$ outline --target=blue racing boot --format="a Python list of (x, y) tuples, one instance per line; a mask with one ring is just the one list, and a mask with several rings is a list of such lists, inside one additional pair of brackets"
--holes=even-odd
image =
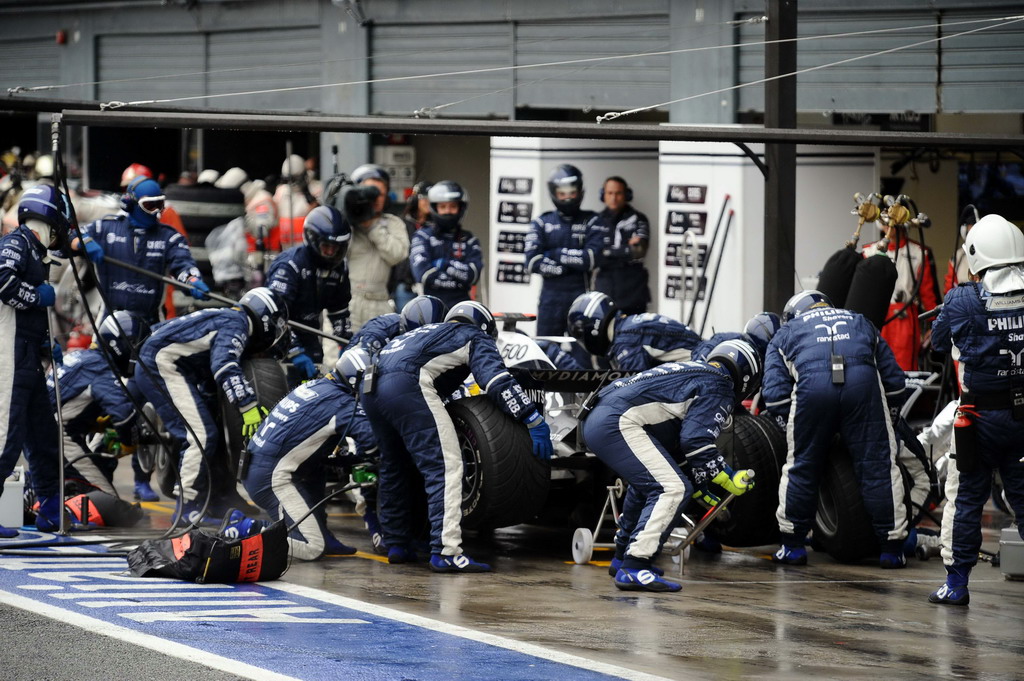
[(902, 551), (894, 553), (884, 552), (880, 554), (879, 560), (879, 564), (882, 569), (901, 569), (907, 567), (907, 561), (906, 557)]
[(370, 536), (374, 552), (380, 555), (387, 555), (388, 548), (384, 542), (381, 528), (377, 514), (373, 511), (367, 511), (363, 516), (364, 522)]
[(227, 539), (242, 539), (260, 533), (265, 527), (265, 523), (260, 520), (247, 517), (240, 510), (232, 510), (224, 519), (219, 530), (218, 534)]
[[(623, 559), (618, 557), (614, 557), (611, 562), (608, 569), (609, 576), (615, 577), (621, 567), (622, 567)], [(664, 571), (662, 568), (652, 565), (646, 568), (648, 569), (656, 575), (659, 576), (664, 576)]]
[(136, 481), (134, 484), (134, 498), (139, 501), (150, 502), (154, 502), (159, 501), (160, 497), (152, 488), (148, 481)]
[(968, 589), (968, 582), (970, 570), (959, 570), (948, 565), (946, 582), (928, 597), (929, 602), (937, 604), (967, 606), (971, 600)]
[(417, 553), (407, 545), (391, 545), (388, 550), (388, 560), (389, 564), (400, 564), (417, 562)]
[(619, 590), (636, 591), (663, 592), (677, 592), (681, 590), (681, 584), (674, 582), (668, 581), (649, 568), (636, 569), (626, 568), (620, 568), (614, 578), (615, 585)]
[(324, 556), (337, 556), (352, 555), (358, 552), (356, 548), (345, 545), (330, 532), (326, 530), (325, 535), (325, 545)]
[(0, 525), (0, 539), (7, 539), (16, 537), (20, 533), (16, 529), (4, 527), (3, 525)]
[(62, 495), (58, 494), (40, 498), (39, 507), (36, 517), (36, 527), (39, 531), (48, 532), (57, 532), (60, 528), (60, 514), (64, 511)]
[(442, 573), (475, 573), (490, 572), (491, 568), (489, 564), (481, 563), (475, 561), (466, 554), (462, 554), (455, 556), (444, 556), (436, 553), (431, 555), (430, 564), (430, 569), (435, 572)]
[(802, 546), (792, 546), (784, 544), (772, 555), (772, 562), (788, 565), (806, 565), (808, 560), (806, 547)]

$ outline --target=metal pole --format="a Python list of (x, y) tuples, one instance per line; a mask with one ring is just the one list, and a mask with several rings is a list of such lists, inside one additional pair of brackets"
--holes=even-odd
[[(177, 286), (189, 292), (193, 287), (176, 279), (155, 273), (132, 264), (106, 255), (103, 260), (108, 263), (157, 280), (169, 285)], [(348, 341), (342, 338), (307, 325), (290, 320), (287, 323), (291, 328), (323, 337), (347, 346)], [(231, 306), (238, 306), (238, 301), (232, 299), (213, 292), (206, 293), (210, 299)]]
[[(768, 142), (765, 146), (765, 157), (768, 171), (765, 188), (765, 207), (763, 273), (764, 309), (781, 311), (794, 289), (795, 257), (795, 223), (796, 149), (794, 143)], [(766, 32), (765, 77), (769, 78), (796, 71), (797, 0), (769, 0)], [(765, 82), (765, 127), (773, 129), (796, 129), (796, 77), (788, 77)]]
[[(59, 515), (59, 524), (58, 534), (64, 536), (68, 535), (66, 524), (66, 515), (64, 508), (65, 464), (64, 435), (64, 423), (62, 411), (62, 400), (58, 372), (58, 365), (51, 352), (51, 370), (53, 374), (53, 378), (56, 409), (58, 447)], [(51, 345), (55, 342), (53, 315), (52, 310), (47, 308), (47, 322), (48, 334)]]

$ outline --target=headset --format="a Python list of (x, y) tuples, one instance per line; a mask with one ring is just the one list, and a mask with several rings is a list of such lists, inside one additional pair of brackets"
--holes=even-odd
[(959, 222), (960, 238), (962, 240), (966, 239), (968, 229), (968, 225), (974, 225), (980, 220), (980, 216), (978, 210), (975, 205), (969, 204), (963, 208), (961, 213)]
[(150, 178), (144, 175), (138, 175), (132, 179), (126, 187), (120, 199), (120, 209), (129, 214), (134, 209), (138, 202), (138, 197), (134, 194), (138, 186), (142, 182)]
[(604, 188), (608, 181), (615, 181), (623, 185), (625, 193), (625, 199), (628, 204), (633, 201), (633, 191), (625, 180), (619, 176), (611, 176), (606, 178), (602, 184), (599, 198), (603, 203), (605, 196), (605, 192)]

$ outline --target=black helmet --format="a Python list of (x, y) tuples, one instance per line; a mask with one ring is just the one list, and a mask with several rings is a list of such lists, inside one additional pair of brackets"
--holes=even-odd
[(128, 311), (117, 311), (103, 319), (97, 333), (97, 344), (101, 343), (108, 349), (118, 371), (122, 376), (127, 377), (131, 376), (133, 372), (133, 351), (138, 348), (149, 334), (150, 330), (148, 323)]
[(743, 333), (748, 336), (761, 353), (763, 357), (766, 352), (768, 345), (774, 335), (782, 325), (780, 317), (776, 313), (766, 311), (757, 314), (748, 321), (744, 328)]
[(252, 352), (261, 352), (270, 349), (283, 337), (287, 329), (288, 313), (287, 306), (277, 293), (266, 287), (259, 287), (250, 290), (243, 295), (239, 301), (239, 305), (246, 311), (251, 321), (252, 331), (247, 348)]
[(68, 203), (65, 195), (52, 186), (40, 184), (25, 190), (21, 196), (18, 204), (17, 215), (19, 225), (24, 225), (30, 220), (39, 220), (47, 224), (50, 228), (50, 242), (42, 245), (48, 248), (57, 248), (66, 242), (69, 229), (69, 224), (66, 214)]
[[(432, 185), (427, 194), (431, 209), (431, 220), (436, 226), (440, 232), (452, 232), (460, 225), (467, 209), (469, 198), (468, 192), (455, 182), (445, 180)], [(438, 204), (444, 202), (458, 202), (458, 210), (456, 214), (438, 214)]]
[(763, 369), (761, 357), (752, 343), (741, 340), (727, 340), (714, 347), (705, 360), (707, 364), (718, 365), (726, 369), (732, 378), (737, 403), (755, 394), (760, 387)]
[(490, 311), (483, 305), (474, 301), (462, 301), (451, 308), (445, 318), (445, 322), (457, 322), (470, 324), (482, 330), (493, 338), (497, 338), (498, 332), (497, 326), (494, 318)]
[(370, 356), (362, 347), (355, 347), (345, 350), (339, 357), (332, 373), (334, 378), (354, 391), (362, 378), (365, 371), (373, 362)]
[(801, 314), (813, 308), (828, 307), (833, 307), (832, 303), (824, 293), (816, 290), (806, 290), (792, 296), (785, 305), (782, 316), (782, 323), (785, 324)]
[(444, 302), (434, 296), (420, 295), (409, 301), (402, 309), (401, 313), (403, 332), (412, 330), (424, 325), (445, 321), (448, 309)]
[(304, 222), (303, 237), (305, 245), (312, 250), (317, 261), (321, 264), (328, 267), (335, 267), (342, 263), (346, 255), (351, 233), (351, 227), (339, 211), (332, 206), (323, 205), (315, 208), (307, 215)]
[[(583, 176), (581, 171), (573, 165), (563, 164), (556, 167), (549, 176), (548, 183), (549, 194), (557, 210), (561, 213), (567, 215), (574, 215), (579, 211), (583, 198)], [(575, 194), (574, 198), (559, 199), (556, 192), (560, 189), (575, 189)]]
[(387, 170), (380, 165), (372, 164), (365, 164), (358, 167), (352, 172), (351, 177), (352, 182), (358, 185), (362, 184), (366, 179), (373, 179), (381, 181), (390, 189), (390, 176)]
[(594, 355), (603, 356), (608, 352), (611, 341), (608, 336), (608, 327), (614, 318), (617, 309), (615, 304), (610, 297), (603, 293), (594, 291), (582, 294), (573, 301), (567, 316), (567, 325), (569, 334), (581, 342), (586, 350)]

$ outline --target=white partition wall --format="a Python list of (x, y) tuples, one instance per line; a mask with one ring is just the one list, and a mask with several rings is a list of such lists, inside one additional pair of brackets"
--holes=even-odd
[[(542, 277), (526, 273), (522, 246), (532, 218), (553, 208), (547, 190), (547, 177), (558, 164), (569, 163), (579, 168), (584, 176), (584, 209), (599, 211), (603, 208), (599, 196), (604, 179), (611, 175), (623, 176), (634, 191), (634, 206), (649, 216), (653, 224), (657, 224), (658, 196), (658, 144), (653, 142), (637, 142), (494, 137), (491, 141), (491, 160), (490, 217), (491, 239), (487, 262), (489, 289), (488, 304), (493, 311), (536, 312)], [(652, 296), (657, 301), (656, 248), (652, 243), (648, 258), (648, 267), (651, 273)], [(534, 332), (533, 323), (522, 327), (529, 333)]]

